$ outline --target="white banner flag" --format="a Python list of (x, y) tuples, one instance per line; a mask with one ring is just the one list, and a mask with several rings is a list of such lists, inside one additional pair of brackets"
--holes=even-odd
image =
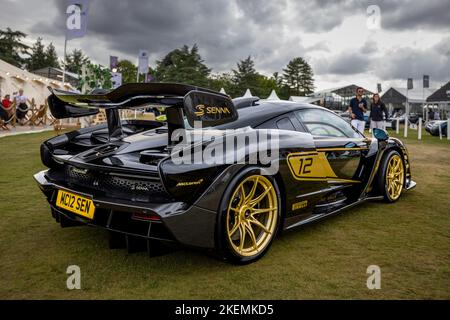
[(141, 74), (146, 74), (148, 73), (148, 69), (149, 61), (148, 54), (149, 54), (147, 50), (141, 50), (139, 51), (138, 62), (138, 73)]
[(66, 12), (66, 40), (83, 37), (87, 31), (87, 19), (89, 4), (89, 0), (67, 0)]
[(112, 79), (111, 77), (112, 84), (112, 88), (115, 89), (120, 86), (122, 85), (122, 74), (117, 72), (113, 72), (111, 73)]

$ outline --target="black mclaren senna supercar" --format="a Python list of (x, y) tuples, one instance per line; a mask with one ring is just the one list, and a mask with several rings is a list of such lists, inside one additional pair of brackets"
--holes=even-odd
[[(255, 261), (267, 251), (275, 236), (281, 232), (337, 213), (368, 200), (397, 201), (403, 191), (414, 187), (408, 153), (403, 143), (379, 129), (374, 129), (374, 138), (365, 137), (339, 116), (324, 108), (308, 104), (285, 101), (251, 101), (248, 105), (238, 109), (228, 96), (202, 88), (178, 84), (149, 83), (145, 84), (127, 84), (109, 92), (85, 95), (53, 90), (48, 99), (49, 107), (54, 117), (59, 119), (95, 115), (101, 109), (105, 110), (107, 123), (69, 132), (47, 140), (41, 146), (41, 159), (48, 170), (37, 173), (34, 177), (48, 200), (54, 219), (64, 227), (86, 224), (109, 230), (111, 248), (125, 247), (130, 251), (145, 249), (156, 255), (161, 248), (176, 244), (212, 250), (232, 263), (247, 263)], [(120, 109), (156, 106), (165, 106), (167, 121), (120, 120)], [(223, 151), (228, 161), (179, 161), (186, 154), (190, 160), (199, 152), (212, 154), (211, 149)], [(265, 150), (269, 160), (253, 156), (263, 131), (275, 143)], [(201, 134), (202, 139), (188, 139), (186, 133)], [(241, 157), (233, 155), (238, 150)]]

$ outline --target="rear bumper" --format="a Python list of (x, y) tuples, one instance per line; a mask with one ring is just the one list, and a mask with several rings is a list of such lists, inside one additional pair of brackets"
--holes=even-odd
[[(70, 221), (76, 224), (84, 224), (104, 228), (113, 232), (121, 233), (126, 235), (140, 237), (151, 240), (174, 242), (184, 245), (205, 248), (215, 248), (215, 234), (216, 212), (194, 205), (189, 205), (183, 202), (148, 203), (127, 201), (104, 197), (99, 197), (52, 182), (46, 175), (47, 169), (34, 175), (36, 181), (49, 202), (53, 218), (63, 226), (65, 222)], [(57, 190), (64, 190), (87, 197), (93, 200), (95, 207), (95, 214), (92, 220), (55, 206)], [(150, 220), (141, 218), (150, 214), (154, 217)]]

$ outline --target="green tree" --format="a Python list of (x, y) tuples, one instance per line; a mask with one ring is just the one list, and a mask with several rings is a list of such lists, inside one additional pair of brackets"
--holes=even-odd
[(267, 98), (270, 94), (272, 90), (275, 90), (278, 96), (280, 93), (280, 91), (276, 81), (275, 78), (271, 77), (267, 77), (263, 75), (258, 75), (257, 82), (258, 86), (258, 90), (256, 95), (260, 97), (261, 98)]
[(20, 31), (13, 31), (9, 27), (4, 30), (0, 30), (0, 59), (18, 67), (22, 67), (27, 61), (27, 57), (22, 57), (28, 55), (29, 46), (22, 43), (22, 39), (26, 37), (26, 34)]
[(122, 82), (123, 84), (128, 83), (132, 83), (136, 82), (137, 72), (137, 68), (131, 61), (127, 60), (120, 60), (118, 63), (117, 72), (121, 73), (122, 75)]
[(284, 83), (284, 79), (283, 78), (278, 72), (274, 72), (272, 76), (272, 79), (275, 81), (277, 90), (276, 88), (277, 95), (281, 98), (279, 99), (282, 99), (287, 100), (290, 96), (290, 90), (288, 86)]
[(204, 63), (199, 53), (198, 47), (195, 43), (191, 49), (186, 45), (178, 49), (176, 49), (170, 52), (161, 60), (157, 62), (154, 76), (158, 82), (176, 82), (196, 85), (201, 86), (207, 86), (209, 82), (208, 77), (211, 71)]
[(61, 68), (58, 60), (58, 56), (56, 52), (56, 50), (52, 42), (47, 47), (45, 53), (45, 63), (47, 67)]
[(209, 83), (207, 87), (212, 90), (219, 91), (222, 87), (226, 91), (227, 95), (234, 91), (233, 90), (234, 87), (232, 75), (228, 73), (221, 73), (223, 74), (219, 74), (211, 75), (209, 78)]
[(283, 71), (283, 77), (284, 83), (289, 89), (289, 95), (304, 96), (313, 92), (314, 88), (313, 71), (309, 64), (301, 57), (298, 57), (291, 60)]
[(82, 77), (80, 81), (80, 85), (83, 93), (87, 93), (95, 89), (112, 89), (112, 78), (111, 73), (109, 69), (99, 65), (88, 63), (85, 67), (85, 73)]
[(302, 76), (303, 74), (302, 81), (302, 88), (305, 95), (307, 95), (313, 93), (315, 88), (314, 83), (314, 73), (312, 68), (309, 63), (305, 61), (302, 67)]
[(246, 59), (242, 60), (237, 63), (237, 69), (232, 69), (234, 89), (229, 94), (233, 96), (242, 96), (245, 92), (246, 89), (250, 89), (253, 95), (258, 96), (261, 94), (260, 86), (261, 75), (257, 73), (254, 66), (254, 62), (250, 55)]
[(66, 71), (68, 71), (80, 75), (82, 70), (82, 66), (86, 64), (86, 65), (90, 63), (90, 61), (88, 57), (84, 55), (84, 53), (79, 49), (74, 49), (70, 54), (66, 55)]
[(39, 37), (36, 41), (31, 48), (31, 53), (29, 58), (27, 59), (26, 64), (27, 69), (32, 71), (46, 67), (46, 57), (44, 49), (45, 49), (43, 44), (42, 43), (42, 38)]

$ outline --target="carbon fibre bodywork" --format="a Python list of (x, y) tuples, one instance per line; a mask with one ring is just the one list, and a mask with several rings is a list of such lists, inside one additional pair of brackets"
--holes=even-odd
[[(121, 137), (110, 139), (106, 126), (92, 127), (67, 133), (45, 141), (41, 147), (42, 162), (50, 169), (38, 173), (34, 176), (50, 205), (53, 216), (63, 226), (86, 224), (102, 227), (116, 233), (124, 234), (130, 243), (135, 237), (151, 241), (175, 242), (184, 245), (211, 249), (217, 247), (218, 217), (225, 192), (233, 179), (238, 173), (254, 166), (267, 173), (269, 165), (260, 163), (246, 163), (210, 164), (204, 163), (176, 164), (171, 156), (171, 147), (167, 144), (169, 131), (165, 123), (129, 120), (120, 122), (123, 133)], [(270, 124), (289, 116), (296, 111), (310, 109), (329, 111), (312, 105), (284, 102), (276, 103), (262, 102), (255, 106), (246, 108), (239, 112), (239, 119), (202, 131), (215, 137), (202, 142), (203, 147), (222, 143), (230, 134), (216, 134), (223, 129), (246, 127), (233, 133), (236, 137), (263, 129), (276, 130), (279, 140), (279, 148), (272, 162), (276, 162), (278, 169), (274, 176), (280, 189), (282, 209), (281, 230), (289, 229), (336, 213), (364, 201), (382, 197), (375, 183), (380, 163), (387, 151), (394, 150), (399, 152), (405, 167), (404, 188), (409, 189), (416, 185), (411, 178), (411, 168), (407, 150), (400, 140), (393, 138), (382, 141), (356, 134), (352, 137), (316, 137), (306, 130), (300, 119), (292, 118), (296, 130), (283, 130)], [(95, 206), (95, 215), (92, 220), (57, 205), (57, 198), (61, 190), (90, 199)], [(304, 165), (311, 161), (309, 172), (304, 170)]]

